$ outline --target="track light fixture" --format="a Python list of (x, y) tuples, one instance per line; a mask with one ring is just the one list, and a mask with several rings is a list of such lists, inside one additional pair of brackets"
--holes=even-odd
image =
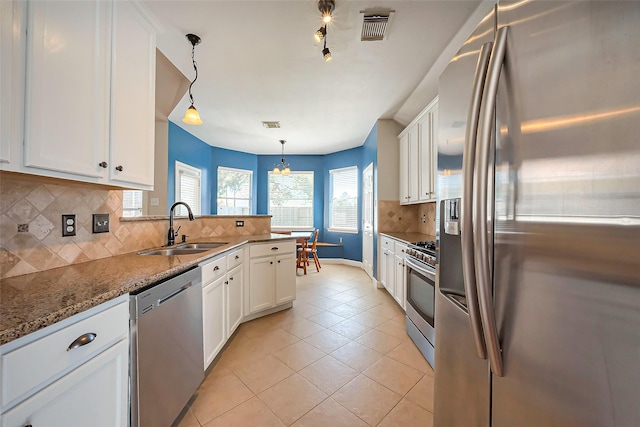
[(318, 8), (322, 15), (322, 21), (325, 25), (330, 23), (333, 19), (332, 13), (335, 8), (335, 0), (318, 0)]
[(194, 34), (187, 34), (186, 37), (192, 45), (192, 61), (195, 72), (195, 76), (194, 80), (190, 82), (189, 89), (189, 96), (191, 105), (187, 110), (183, 119), (181, 120), (185, 123), (195, 125), (200, 125), (203, 123), (201, 119), (199, 114), (194, 105), (194, 100), (192, 94), (192, 87), (198, 77), (198, 72), (194, 54), (195, 52), (195, 46), (201, 42), (201, 38)]
[(273, 170), (273, 174), (285, 176), (289, 175), (291, 173), (290, 166), (285, 160), (284, 153), (284, 144), (287, 142), (284, 140), (280, 140), (279, 142), (281, 143), (282, 147), (282, 151), (281, 160), (280, 164), (276, 163), (274, 166)]
[(322, 42), (326, 35), (326, 25), (325, 25), (321, 27), (314, 33), (314, 39), (316, 43), (318, 43)]

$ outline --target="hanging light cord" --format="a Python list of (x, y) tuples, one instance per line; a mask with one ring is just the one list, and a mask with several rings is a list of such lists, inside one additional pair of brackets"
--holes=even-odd
[(325, 29), (325, 33), (323, 39), (324, 37), (324, 44), (323, 49), (326, 49), (327, 34), (326, 31), (326, 25), (324, 27)]
[(195, 76), (194, 80), (190, 83), (189, 88), (189, 94), (191, 105), (192, 106), (194, 105), (194, 101), (191, 90), (193, 85), (197, 79), (198, 75), (197, 64), (195, 60), (195, 44), (196, 43), (192, 44), (192, 60), (195, 72)]

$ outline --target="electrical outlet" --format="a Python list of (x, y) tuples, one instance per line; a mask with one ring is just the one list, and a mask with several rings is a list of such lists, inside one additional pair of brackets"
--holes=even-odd
[(342, 244), (343, 243), (343, 239), (341, 236), (339, 239), (339, 243)]
[(102, 233), (109, 232), (109, 214), (93, 214), (93, 233)]
[(76, 216), (75, 214), (62, 214), (62, 236), (64, 237), (75, 236), (77, 227)]
[(21, 233), (24, 232), (29, 232), (29, 224), (18, 224), (17, 227), (17, 232)]
[(237, 220), (235, 223), (236, 227), (244, 227), (244, 221), (242, 220)]

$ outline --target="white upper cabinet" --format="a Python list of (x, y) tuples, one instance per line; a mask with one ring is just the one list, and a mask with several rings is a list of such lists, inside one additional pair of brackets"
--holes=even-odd
[(437, 97), (415, 118), (399, 136), (400, 150), (400, 204), (406, 204), (436, 201), (437, 147), (437, 124), (438, 104)]
[[(18, 97), (24, 108), (13, 102), (11, 107), (5, 107), (4, 84), (2, 90), (2, 133), (4, 142), (5, 108), (11, 108), (11, 113), (18, 116), (13, 122), (24, 120), (24, 135), (12, 138), (9, 145), (10, 162), (0, 160), (0, 169), (130, 188), (153, 189), (155, 90), (155, 27), (137, 2), (123, 1), (30, 1), (13, 3), (25, 11), (26, 28), (15, 35), (14, 47), (24, 43), (21, 54), (27, 59), (18, 71), (25, 76), (25, 89)], [(3, 2), (2, 25), (3, 83), (5, 70), (5, 8), (9, 8)], [(14, 29), (20, 22), (20, 14), (13, 14)], [(8, 157), (2, 148), (0, 158)]]
[(155, 96), (156, 41), (154, 29), (131, 2), (114, 2), (113, 23), (111, 77), (111, 119), (110, 142), (110, 164), (109, 171), (111, 180), (126, 183), (153, 186), (154, 166)]
[(111, 26), (111, 2), (76, 2), (50, 1), (46, 2), (28, 2), (27, 7), (27, 38), (25, 140), (25, 166), (75, 174), (90, 177), (102, 177), (104, 172), (99, 163), (107, 160), (109, 105), (109, 61)]

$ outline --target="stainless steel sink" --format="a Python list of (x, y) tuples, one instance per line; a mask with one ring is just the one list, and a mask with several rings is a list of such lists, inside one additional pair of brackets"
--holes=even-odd
[(226, 245), (226, 242), (207, 242), (205, 243), (192, 243), (182, 244), (173, 248), (159, 249), (138, 252), (139, 255), (154, 255), (171, 256), (195, 254), (204, 252)]
[(203, 248), (199, 249), (193, 248), (179, 248), (177, 247), (175, 248), (159, 249), (146, 251), (138, 252), (139, 255), (158, 255), (169, 256), (184, 255), (195, 254), (205, 252), (209, 250)]
[(183, 249), (204, 249), (208, 250), (217, 248), (223, 246), (227, 244), (227, 242), (207, 242), (205, 243), (192, 243), (182, 244), (178, 246), (176, 247), (178, 248)]

